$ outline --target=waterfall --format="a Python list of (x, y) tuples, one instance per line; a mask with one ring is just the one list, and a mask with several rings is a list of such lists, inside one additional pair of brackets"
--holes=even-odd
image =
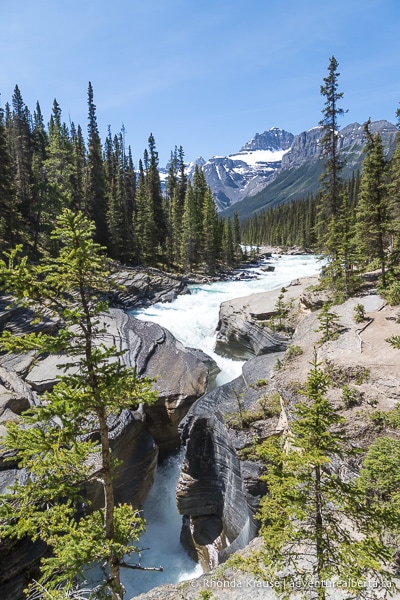
[[(186, 346), (200, 349), (213, 357), (221, 370), (217, 382), (218, 386), (235, 378), (241, 374), (243, 361), (236, 361), (216, 355), (214, 348), (220, 303), (227, 300), (285, 286), (295, 279), (319, 274), (320, 264), (316, 256), (274, 256), (267, 261), (275, 266), (275, 272), (264, 272), (259, 267), (250, 270), (258, 278), (211, 283), (190, 286), (191, 294), (178, 297), (175, 301), (169, 304), (157, 304), (144, 309), (131, 311), (135, 317), (143, 320), (155, 322), (166, 328), (180, 341)], [(182, 459), (182, 454), (171, 458), (159, 467), (153, 487), (145, 503), (144, 516), (147, 522), (147, 529), (137, 546), (151, 549), (142, 551), (140, 559), (141, 565), (153, 567), (163, 566), (163, 572), (126, 571), (122, 573), (127, 598), (131, 598), (163, 583), (173, 583), (200, 575), (201, 569), (186, 554), (179, 542), (182, 517), (177, 513), (175, 491)]]
[[(152, 588), (163, 584), (181, 581), (200, 575), (202, 570), (185, 552), (180, 543), (180, 534), (182, 519), (177, 510), (175, 492), (183, 456), (182, 451), (180, 454), (169, 458), (158, 468), (154, 484), (146, 500), (144, 507), (144, 515), (147, 522), (146, 531), (136, 545), (140, 548), (150, 548), (141, 552), (140, 561), (141, 566), (148, 567), (163, 567), (163, 572), (149, 571), (122, 571), (123, 582), (126, 589), (126, 598), (131, 598)], [(137, 561), (137, 555), (133, 555), (133, 561)]]

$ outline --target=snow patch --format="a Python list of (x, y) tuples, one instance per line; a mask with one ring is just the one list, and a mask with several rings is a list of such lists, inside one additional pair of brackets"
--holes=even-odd
[(255, 150), (253, 151), (246, 151), (240, 152), (236, 154), (231, 155), (230, 154), (228, 158), (234, 161), (239, 160), (244, 162), (253, 168), (258, 163), (272, 163), (281, 161), (283, 156), (290, 150)]

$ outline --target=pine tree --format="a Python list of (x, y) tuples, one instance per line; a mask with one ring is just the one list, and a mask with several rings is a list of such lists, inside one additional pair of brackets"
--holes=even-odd
[(132, 175), (133, 165), (129, 164), (124, 149), (124, 137), (123, 132), (113, 138), (110, 131), (106, 141), (105, 154), (105, 168), (108, 192), (108, 207), (107, 218), (110, 256), (126, 264), (130, 262), (134, 255), (134, 245), (133, 224), (132, 220), (134, 199), (131, 194), (135, 192), (132, 186)]
[(166, 221), (163, 208), (163, 202), (160, 178), (158, 167), (158, 154), (153, 134), (150, 134), (148, 141), (149, 157), (149, 162), (146, 174), (146, 187), (148, 210), (148, 219), (153, 219), (153, 224), (149, 224), (149, 231), (152, 231), (153, 241), (152, 239), (153, 251), (152, 261), (155, 265), (162, 254), (165, 245), (166, 237)]
[(233, 239), (234, 253), (235, 261), (236, 265), (239, 265), (242, 259), (241, 238), (240, 228), (240, 224), (237, 210), (234, 212), (233, 229)]
[(72, 189), (72, 196), (71, 209), (75, 211), (84, 211), (85, 207), (85, 185), (86, 161), (86, 148), (81, 127), (79, 124), (76, 129), (74, 123), (71, 123), (71, 136), (73, 151), (73, 166)]
[(207, 189), (205, 196), (203, 210), (203, 220), (202, 229), (203, 233), (202, 240), (202, 252), (205, 268), (207, 272), (212, 272), (216, 269), (217, 253), (216, 232), (218, 219), (215, 204), (210, 189)]
[(74, 173), (73, 164), (73, 150), (67, 127), (61, 120), (61, 109), (57, 101), (54, 99), (53, 107), (48, 130), (48, 143), (46, 151), (46, 157), (43, 163), (43, 168), (45, 184), (44, 200), (41, 205), (41, 217), (39, 226), (44, 238), (48, 250), (51, 245), (52, 247), (50, 233), (54, 227), (57, 216), (62, 212), (63, 208), (70, 208), (73, 198), (73, 177)]
[(390, 205), (393, 211), (393, 217), (391, 229), (391, 252), (388, 259), (388, 268), (395, 277), (399, 277), (400, 247), (400, 109), (396, 111), (397, 121), (397, 127), (398, 131), (396, 137), (396, 146), (388, 167), (388, 177), (387, 190)]
[(233, 239), (232, 228), (230, 217), (226, 217), (223, 222), (222, 245), (222, 262), (226, 267), (231, 268), (235, 265), (235, 255)]
[(39, 248), (39, 239), (41, 231), (42, 219), (42, 214), (45, 209), (47, 198), (47, 181), (45, 164), (49, 143), (48, 134), (45, 128), (42, 113), (38, 102), (34, 114), (34, 125), (32, 135), (33, 152), (32, 161), (33, 187), (33, 206), (32, 210), (33, 218), (33, 255), (37, 255)]
[[(109, 416), (157, 398), (147, 379), (138, 379), (134, 370), (123, 366), (122, 353), (109, 343), (101, 314), (108, 309), (103, 295), (110, 289), (110, 265), (97, 244), (93, 242), (94, 226), (82, 214), (64, 210), (53, 233), (60, 247), (59, 255), (31, 266), (26, 258), (18, 259), (18, 250), (9, 254), (9, 264), (0, 264), (0, 274), (4, 287), (24, 306), (30, 306), (38, 316), (51, 312), (58, 318), (58, 334), (33, 333), (17, 337), (3, 333), (1, 349), (15, 352), (31, 350), (62, 355), (64, 374), (53, 390), (45, 394), (44, 401), (22, 416), (22, 424), (10, 423), (6, 438), (1, 441), (28, 474), (26, 483), (16, 483), (0, 500), (0, 536), (42, 538), (53, 550), (42, 562), (42, 579), (48, 589), (55, 589), (59, 584), (68, 590), (83, 578), (83, 568), (92, 563), (106, 561), (108, 572), (103, 588), (113, 600), (121, 600), (124, 594), (119, 572), (125, 556), (136, 550), (129, 543), (143, 531), (143, 523), (134, 509), (128, 505), (116, 506), (113, 485), (114, 464), (111, 455), (109, 436)], [(94, 479), (103, 485), (104, 508), (92, 511), (84, 509), (84, 487)]]

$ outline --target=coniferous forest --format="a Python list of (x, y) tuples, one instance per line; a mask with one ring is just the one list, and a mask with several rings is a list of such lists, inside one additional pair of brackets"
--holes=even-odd
[(213, 272), (219, 268), (231, 268), (237, 264), (241, 257), (238, 219), (218, 217), (212, 196), (202, 171), (197, 168), (191, 181), (185, 174), (183, 147), (175, 148), (171, 153), (166, 184), (162, 187), (158, 167), (158, 156), (154, 136), (150, 134), (148, 144), (138, 165), (134, 165), (130, 146), (126, 149), (124, 129), (114, 135), (109, 127), (106, 139), (102, 141), (98, 130), (93, 88), (89, 82), (88, 91), (88, 122), (87, 131), (72, 122), (69, 126), (64, 122), (60, 105), (55, 99), (47, 125), (38, 101), (33, 112), (25, 105), (21, 92), (16, 86), (10, 103), (0, 110), (0, 252), (21, 244), (25, 253), (34, 259), (44, 255), (53, 255), (56, 249), (50, 235), (57, 218), (64, 209), (83, 212), (95, 225), (95, 241), (105, 247), (110, 258), (128, 265), (146, 265), (180, 271), (199, 270)]

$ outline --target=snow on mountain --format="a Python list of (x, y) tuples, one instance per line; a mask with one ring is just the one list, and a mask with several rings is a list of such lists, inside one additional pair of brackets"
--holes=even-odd
[(241, 200), (245, 197), (253, 195), (265, 187), (274, 177), (276, 172), (281, 166), (283, 156), (289, 151), (294, 135), (290, 133), (275, 127), (261, 134), (257, 134), (236, 153), (228, 156), (213, 156), (202, 166), (207, 182), (213, 193), (218, 209), (221, 210)]
[[(321, 126), (316, 126), (295, 136), (287, 131), (274, 127), (260, 134), (256, 133), (238, 152), (225, 156), (214, 156), (206, 161), (201, 157), (186, 165), (186, 173), (191, 179), (196, 165), (202, 167), (208, 185), (211, 189), (218, 209), (221, 211), (248, 197), (252, 197), (263, 190), (290, 169), (298, 169), (306, 164), (314, 164), (321, 159)], [(364, 126), (353, 122), (339, 132), (339, 150), (345, 159), (350, 172), (360, 168), (365, 141)], [(388, 153), (395, 142), (397, 130), (394, 125), (386, 121), (377, 121), (370, 124), (371, 133), (380, 133), (385, 148)], [(164, 186), (168, 171), (168, 165), (166, 169), (160, 169), (160, 175)], [(305, 183), (302, 188), (303, 194), (307, 187)], [(290, 195), (294, 193), (292, 181)]]
[[(223, 210), (246, 198), (251, 197), (265, 189), (288, 170), (298, 169), (306, 164), (314, 164), (321, 159), (321, 126), (316, 126), (295, 136), (290, 133), (276, 127), (255, 136), (236, 153), (225, 157), (212, 157), (202, 166), (208, 184), (212, 191), (218, 209)], [(360, 169), (365, 143), (365, 135), (364, 126), (353, 122), (339, 132), (338, 148), (346, 163), (349, 172)], [(381, 135), (385, 152), (389, 152), (395, 141), (398, 129), (392, 124), (383, 120), (370, 123), (370, 131)], [(307, 187), (303, 187), (303, 194)]]

